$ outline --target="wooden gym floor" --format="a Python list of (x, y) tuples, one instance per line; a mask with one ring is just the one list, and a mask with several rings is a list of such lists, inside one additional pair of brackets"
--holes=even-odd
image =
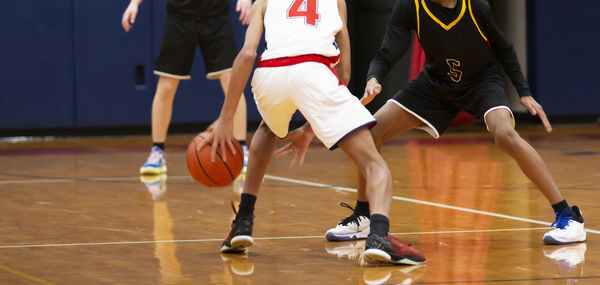
[(233, 215), (229, 202), (239, 200), (239, 184), (218, 189), (204, 188), (192, 181), (185, 166), (185, 147), (193, 135), (172, 135), (168, 143), (168, 178), (158, 177), (141, 182), (137, 171), (147, 155), (149, 136), (21, 140), (17, 138), (0, 142), (0, 284), (411, 284), (450, 284), (473, 283), (524, 284), (600, 284), (600, 191), (600, 129), (594, 125), (558, 125), (552, 134), (545, 134), (539, 126), (520, 127), (519, 131), (537, 149), (548, 164), (561, 190), (570, 203), (581, 207), (589, 233), (587, 243), (568, 246), (544, 246), (541, 238), (554, 218), (549, 204), (525, 177), (512, 159), (497, 148), (483, 128), (449, 133), (437, 141), (418, 131), (397, 136), (385, 145), (383, 153), (391, 168), (394, 180), (394, 198), (390, 229), (400, 240), (411, 243), (422, 250), (429, 261), (422, 266), (362, 267), (358, 259), (365, 241), (328, 243), (323, 233), (351, 212), (339, 206), (340, 201), (354, 205), (356, 177), (354, 167), (341, 151), (328, 152), (319, 142), (309, 149), (305, 166), (287, 171), (288, 159), (272, 159), (257, 205), (254, 230), (255, 244), (246, 255), (219, 254), (220, 243), (227, 234)]

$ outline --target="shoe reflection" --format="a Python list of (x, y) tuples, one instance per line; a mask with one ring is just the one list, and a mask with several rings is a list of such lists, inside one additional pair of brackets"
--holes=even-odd
[(419, 265), (417, 266), (388, 266), (370, 267), (366, 268), (363, 274), (363, 281), (367, 284), (413, 284), (425, 273), (427, 266), (425, 265)]
[[(173, 229), (174, 224), (169, 211), (167, 201), (159, 198), (166, 192), (166, 174), (164, 178), (156, 176), (154, 180), (147, 182), (142, 181), (148, 187), (148, 191), (152, 194), (153, 200), (153, 221), (154, 219), (153, 236), (155, 241), (165, 241), (174, 240)], [(173, 242), (159, 242), (154, 244), (154, 257), (158, 260), (161, 279), (159, 284), (193, 284), (192, 278), (182, 273), (182, 266), (176, 255), (177, 244)]]
[(366, 240), (357, 240), (359, 241), (341, 242), (328, 242), (326, 246), (326, 250), (329, 254), (336, 255), (340, 260), (345, 258), (351, 260), (357, 260), (364, 250)]
[(148, 191), (152, 196), (152, 200), (158, 200), (165, 194), (167, 189), (166, 186), (167, 176), (165, 173), (160, 175), (141, 175), (140, 180), (146, 187)]
[(249, 255), (245, 254), (220, 253), (221, 258), (226, 266), (226, 272), (229, 268), (229, 273), (234, 275), (230, 277), (239, 276), (243, 277), (245, 276), (249, 276), (253, 274), (254, 270), (254, 264), (248, 260), (248, 256)]
[(583, 267), (585, 263), (585, 255), (587, 248), (586, 243), (580, 243), (575, 245), (559, 246), (548, 246), (544, 247), (543, 252), (545, 256), (553, 260), (557, 266), (559, 275), (570, 274), (574, 273), (579, 276), (583, 276)]

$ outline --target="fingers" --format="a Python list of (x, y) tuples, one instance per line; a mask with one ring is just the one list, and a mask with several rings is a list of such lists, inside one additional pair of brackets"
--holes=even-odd
[(275, 152), (276, 157), (279, 158), (281, 158), (290, 155), (294, 150), (292, 144), (294, 143), (290, 143), (283, 147), (282, 147)]
[(537, 113), (541, 120), (545, 128), (548, 133), (552, 131), (552, 128), (550, 123), (542, 107), (538, 103), (538, 105), (536, 109)]
[(131, 26), (129, 22), (129, 15), (127, 11), (123, 14), (122, 21), (122, 25), (123, 29), (127, 32), (131, 29)]
[(290, 163), (288, 167), (288, 171), (289, 169), (290, 171), (294, 169), (293, 168), (297, 160), (298, 156), (298, 154), (296, 153)]
[[(228, 140), (227, 143), (228, 146), (230, 151), (232, 154), (232, 155), (236, 155), (237, 153), (236, 149), (233, 143), (233, 140)], [(226, 153), (224, 152), (223, 151), (224, 161), (226, 161)]]
[(306, 150), (305, 150), (301, 152), (300, 153), (300, 157), (299, 166), (303, 166), (304, 161), (306, 152)]
[(375, 85), (373, 89), (374, 95), (376, 95), (380, 93), (382, 88), (380, 84), (376, 84), (378, 85)]
[(536, 116), (537, 114), (536, 108), (532, 105), (534, 104), (530, 102), (527, 105), (527, 109), (528, 109), (531, 115)]
[(138, 12), (134, 11), (131, 13), (130, 22), (131, 26), (132, 25), (134, 24), (136, 19), (137, 13)]

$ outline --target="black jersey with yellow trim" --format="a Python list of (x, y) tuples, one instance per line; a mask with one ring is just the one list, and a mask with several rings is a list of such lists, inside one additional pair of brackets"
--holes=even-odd
[(416, 32), (419, 41), (425, 53), (427, 74), (443, 82), (447, 82), (448, 86), (459, 86), (470, 84), (492, 65), (501, 63), (517, 89), (520, 96), (530, 96), (528, 85), (523, 76), (512, 44), (497, 27), (490, 13), (489, 3), (485, 0), (457, 0), (455, 7), (451, 8), (444, 7), (430, 0), (398, 0), (391, 15), (383, 41), (379, 50), (371, 62), (367, 78), (375, 77), (379, 79), (386, 75), (396, 62), (409, 49), (412, 31)]
[(167, 0), (167, 10), (170, 16), (175, 16), (204, 17), (224, 16), (229, 14), (230, 0)]

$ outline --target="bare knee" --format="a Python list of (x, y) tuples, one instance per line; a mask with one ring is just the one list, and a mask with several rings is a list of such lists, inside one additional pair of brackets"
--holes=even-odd
[(391, 174), (387, 164), (383, 159), (384, 158), (378, 157), (380, 158), (375, 158), (365, 163), (359, 165), (360, 170), (364, 175), (367, 180), (371, 178), (378, 179), (384, 179), (391, 178)]
[(165, 77), (161, 77), (158, 83), (155, 97), (161, 100), (172, 100), (178, 86), (179, 80), (177, 79)]
[(384, 141), (382, 133), (378, 130), (380, 129), (373, 128), (371, 131), (371, 134), (374, 141), (376, 147), (378, 151), (380, 151)]
[(509, 152), (513, 151), (518, 146), (521, 139), (519, 135), (514, 128), (510, 127), (500, 127), (492, 130), (492, 135), (494, 136), (495, 142), (502, 150)]

